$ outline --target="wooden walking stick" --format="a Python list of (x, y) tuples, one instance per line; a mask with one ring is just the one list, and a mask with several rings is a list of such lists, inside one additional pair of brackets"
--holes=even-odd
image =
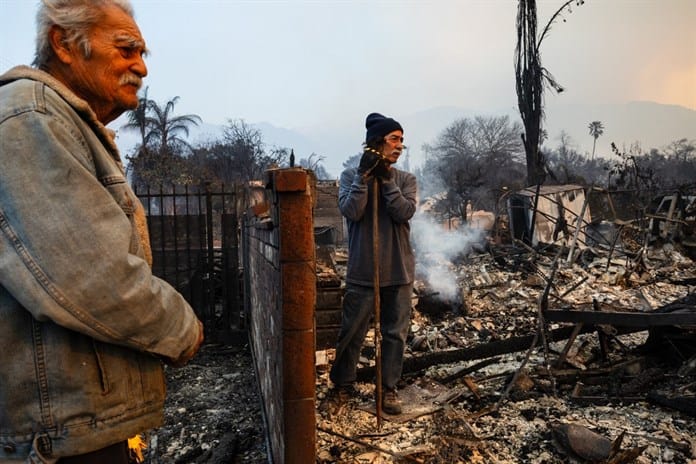
[(374, 312), (374, 331), (375, 347), (376, 399), (376, 406), (377, 428), (381, 431), (382, 421), (381, 411), (382, 403), (381, 342), (380, 311), (380, 289), (379, 272), (380, 268), (379, 264), (379, 228), (378, 220), (379, 178), (375, 177), (373, 181), (372, 189), (373, 223), (373, 290)]

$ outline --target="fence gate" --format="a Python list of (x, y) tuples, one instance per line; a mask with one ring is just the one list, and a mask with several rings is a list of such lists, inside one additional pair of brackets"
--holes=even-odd
[[(143, 205), (147, 214), (153, 259), (153, 273), (171, 284), (186, 298), (205, 325), (207, 341), (242, 342), (246, 340), (240, 293), (240, 280), (237, 202), (238, 188), (227, 192), (224, 185), (214, 192), (208, 185), (198, 187), (184, 186), (161, 187), (155, 190), (148, 187), (144, 192), (136, 189), (136, 193)], [(235, 340), (241, 337), (245, 340)]]

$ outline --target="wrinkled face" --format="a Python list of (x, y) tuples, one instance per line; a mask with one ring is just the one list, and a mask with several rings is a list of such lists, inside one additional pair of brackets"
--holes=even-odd
[(135, 109), (139, 103), (137, 93), (142, 83), (142, 78), (147, 75), (147, 68), (142, 58), (146, 51), (145, 44), (138, 27), (130, 16), (118, 7), (112, 5), (104, 8), (104, 15), (101, 21), (90, 30), (89, 37), (91, 48), (91, 55), (86, 59), (78, 46), (70, 46), (70, 74), (67, 84), (76, 94), (88, 102), (97, 115), (101, 122), (105, 124), (116, 118), (126, 110)]
[(404, 147), (403, 142), (404, 140), (402, 131), (397, 130), (390, 133), (385, 136), (383, 145), (382, 152), (385, 158), (391, 163), (396, 163), (401, 154)]

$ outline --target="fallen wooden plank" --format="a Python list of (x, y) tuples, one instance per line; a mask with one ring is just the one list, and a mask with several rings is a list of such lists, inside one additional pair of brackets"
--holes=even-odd
[[(404, 358), (403, 374), (415, 373), (435, 365), (454, 363), (464, 361), (480, 359), (527, 350), (534, 340), (535, 335), (514, 337), (482, 344), (469, 348), (432, 352), (416, 356)], [(549, 342), (564, 340), (570, 337), (575, 327), (563, 327), (549, 331)], [(357, 369), (357, 381), (370, 381), (374, 375), (374, 365)], [(581, 333), (588, 333), (597, 330), (591, 326), (582, 328)], [(625, 329), (619, 333), (631, 333), (641, 330), (631, 329)], [(537, 347), (542, 343), (538, 340)]]
[(602, 324), (611, 325), (619, 327), (638, 327), (647, 328), (659, 326), (692, 325), (696, 325), (696, 311), (661, 313), (608, 312), (567, 310), (545, 310), (544, 315), (547, 321), (593, 324)]

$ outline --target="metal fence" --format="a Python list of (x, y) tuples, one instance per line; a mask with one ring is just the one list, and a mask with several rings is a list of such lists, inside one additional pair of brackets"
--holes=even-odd
[(149, 188), (135, 191), (146, 211), (153, 256), (153, 273), (173, 285), (189, 302), (205, 325), (207, 339), (217, 341), (228, 338), (244, 326), (240, 293), (239, 241), (238, 210), (239, 189), (235, 187), (226, 191), (224, 185), (213, 189), (210, 185), (186, 186), (161, 186), (156, 189)]

